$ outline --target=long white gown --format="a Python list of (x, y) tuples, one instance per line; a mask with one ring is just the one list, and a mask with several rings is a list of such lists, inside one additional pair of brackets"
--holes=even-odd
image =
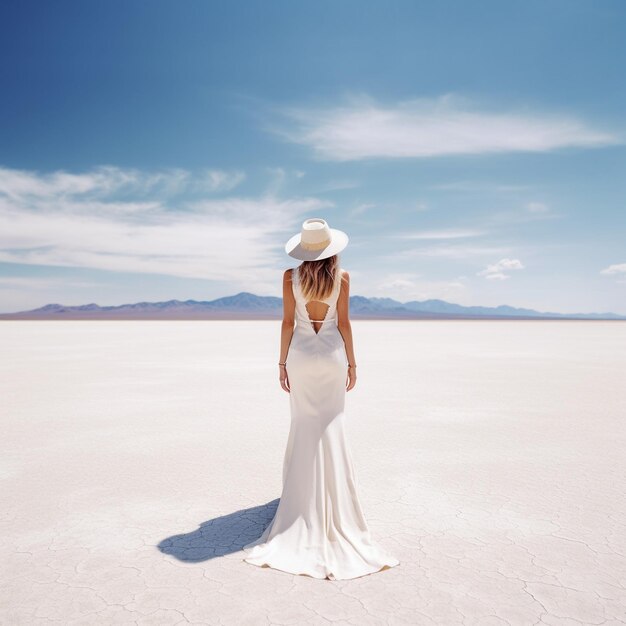
[(337, 326), (336, 309), (341, 283), (338, 278), (332, 293), (324, 302), (329, 305), (320, 330), (316, 332), (305, 306), (306, 302), (299, 287), (298, 272), (296, 267), (292, 273), (292, 283), (296, 304), (296, 324), (286, 360), (290, 392), (291, 423), (283, 464), (281, 498), (273, 518), (260, 537), (244, 546), (244, 562), (317, 578), (335, 580), (356, 578), (398, 565), (400, 561), (373, 542), (358, 496), (356, 477), (351, 453), (344, 430), (347, 360), (344, 341)]

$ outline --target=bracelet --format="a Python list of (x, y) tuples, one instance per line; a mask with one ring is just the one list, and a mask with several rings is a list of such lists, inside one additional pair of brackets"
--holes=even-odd
[(350, 368), (354, 368), (358, 367), (356, 365), (352, 365), (348, 364), (348, 367)]
[(286, 366), (286, 362), (284, 363), (280, 363), (279, 361), (278, 365), (282, 366)]

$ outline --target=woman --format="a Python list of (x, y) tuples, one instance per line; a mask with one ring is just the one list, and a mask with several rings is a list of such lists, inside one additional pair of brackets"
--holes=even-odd
[(345, 393), (356, 385), (356, 367), (349, 316), (349, 274), (339, 267), (338, 253), (346, 247), (349, 239), (344, 232), (330, 228), (322, 218), (311, 218), (304, 221), (300, 233), (290, 238), (284, 249), (290, 256), (303, 262), (296, 268), (286, 270), (283, 277), (283, 317), (279, 366), (279, 378), (282, 388), (290, 394), (291, 425), (283, 465), (283, 487), (280, 501), (273, 519), (258, 539), (244, 546), (247, 555), (243, 560), (254, 565), (270, 567), (287, 572), (334, 580), (355, 578), (398, 565), (399, 561), (373, 542), (357, 494), (357, 482), (344, 430)]

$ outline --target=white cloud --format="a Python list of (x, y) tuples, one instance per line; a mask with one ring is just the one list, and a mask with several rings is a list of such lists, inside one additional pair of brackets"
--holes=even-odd
[(361, 183), (355, 180), (349, 180), (331, 180), (327, 182), (315, 187), (315, 193), (325, 193), (335, 191), (341, 191), (350, 189), (354, 189), (360, 187)]
[(512, 259), (504, 258), (493, 264), (488, 265), (487, 268), (477, 273), (478, 276), (483, 276), (487, 279), (492, 280), (503, 280), (508, 279), (510, 275), (504, 273), (505, 271), (523, 269), (524, 267), (522, 263), (517, 259)]
[[(152, 273), (213, 280), (234, 281), (240, 288), (259, 292), (275, 291), (276, 267), (290, 264), (281, 247), (288, 237), (299, 230), (303, 216), (333, 205), (315, 198), (280, 199), (270, 195), (256, 198), (233, 197), (171, 203), (156, 193), (153, 198), (143, 201), (110, 197), (131, 181), (131, 188), (142, 193), (151, 188), (152, 174), (115, 169), (79, 175), (60, 172), (42, 175), (31, 172), (4, 169), (0, 171), (0, 262), (56, 266), (85, 267), (122, 272)], [(176, 176), (191, 186), (195, 183), (194, 176)], [(87, 190), (92, 197), (84, 197)]]
[(512, 224), (559, 219), (566, 215), (563, 213), (556, 213), (544, 204), (545, 209), (537, 207), (532, 211), (528, 204), (521, 210), (517, 209), (507, 210), (500, 210), (490, 215), (486, 223), (495, 226), (502, 224), (508, 225)]
[(411, 289), (415, 287), (415, 282), (409, 279), (404, 277), (408, 275), (394, 275), (389, 277), (383, 282), (378, 285), (382, 290), (390, 290), (407, 289)]
[(246, 177), (245, 173), (241, 171), (237, 171), (229, 172), (221, 170), (207, 170), (205, 173), (205, 182), (200, 181), (196, 188), (199, 191), (210, 191), (214, 192), (223, 191), (230, 191), (239, 185)]
[(78, 174), (62, 171), (47, 173), (41, 173), (34, 171), (18, 170), (0, 167), (0, 194), (13, 199), (26, 199), (73, 196), (79, 196), (92, 198), (109, 197), (114, 194), (136, 195), (157, 194), (161, 197), (174, 195), (187, 192), (211, 192), (231, 190), (245, 179), (245, 173), (241, 171), (228, 172), (216, 169), (202, 171), (196, 174), (179, 168), (173, 168), (162, 171), (148, 172), (132, 168), (125, 169), (109, 165), (95, 167), (90, 171)]
[(379, 105), (367, 97), (351, 98), (347, 105), (325, 108), (304, 108), (290, 107), (279, 110), (290, 122), (287, 126), (267, 128), (288, 141), (309, 146), (317, 158), (322, 160), (345, 161), (373, 158), (410, 158), (449, 155), (515, 152), (544, 152), (567, 147), (593, 147), (622, 143), (624, 139), (613, 133), (597, 129), (569, 114), (478, 110), (466, 99), (449, 94), (437, 98), (418, 98), (392, 105)]
[(601, 274), (610, 275), (617, 275), (626, 274), (626, 263), (621, 264), (617, 264), (611, 265), (604, 269), (600, 271)]
[(464, 259), (478, 257), (488, 257), (497, 254), (505, 254), (509, 252), (509, 248), (500, 246), (481, 246), (450, 244), (442, 244), (434, 246), (420, 247), (397, 251), (384, 256), (388, 259), (395, 260), (405, 260), (417, 257), (435, 257), (455, 259)]
[(543, 203), (539, 202), (529, 202), (525, 207), (532, 213), (546, 213), (549, 209), (547, 205)]
[(431, 189), (458, 191), (514, 192), (521, 191), (528, 189), (528, 185), (515, 185), (496, 183), (485, 181), (463, 180), (445, 183), (430, 185)]
[(349, 217), (354, 217), (360, 215), (368, 210), (376, 207), (376, 204), (370, 203), (363, 203), (353, 208), (349, 213)]
[(480, 236), (486, 234), (486, 231), (466, 229), (444, 229), (442, 230), (419, 231), (399, 234), (395, 237), (402, 238), (420, 240), (429, 240), (452, 239), (464, 238)]
[(9, 277), (0, 277), (0, 288), (5, 287), (11, 288), (44, 289), (54, 289), (70, 287), (90, 288), (95, 287), (101, 287), (103, 283), (101, 282), (76, 280), (69, 280), (62, 278), (37, 277), (19, 276), (13, 276)]
[(298, 181), (304, 177), (306, 173), (300, 170), (291, 170), (288, 172), (284, 167), (266, 167), (265, 169), (270, 176), (270, 180), (266, 188), (266, 194), (273, 195), (277, 195), (284, 189), (285, 185), (293, 180)]
[(444, 280), (437, 281), (425, 280), (419, 274), (411, 273), (394, 273), (386, 276), (375, 284), (373, 296), (390, 297), (403, 302), (414, 300), (441, 299), (452, 299), (456, 300), (464, 295), (467, 289), (465, 285), (457, 280), (448, 281)]
[(287, 174), (283, 167), (266, 167), (266, 171), (270, 174), (271, 178), (270, 182), (265, 190), (268, 195), (277, 195), (282, 189), (287, 178)]

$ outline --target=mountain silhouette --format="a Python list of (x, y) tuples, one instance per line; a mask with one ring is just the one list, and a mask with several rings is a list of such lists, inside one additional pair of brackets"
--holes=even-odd
[[(242, 292), (208, 301), (186, 300), (171, 300), (160, 302), (142, 302), (118, 305), (100, 306), (95, 303), (74, 306), (52, 303), (33, 310), (0, 314), (0, 319), (35, 319), (50, 320), (73, 319), (126, 319), (130, 320), (171, 319), (188, 320), (217, 319), (280, 319), (282, 315), (282, 298), (271, 296), (261, 296), (248, 292)], [(626, 316), (609, 312), (601, 313), (580, 313), (566, 314), (554, 312), (542, 312), (531, 309), (501, 305), (496, 307), (474, 306), (464, 306), (437, 299), (403, 302), (384, 297), (367, 297), (355, 295), (350, 297), (350, 313), (352, 319), (583, 319), (626, 320)]]

